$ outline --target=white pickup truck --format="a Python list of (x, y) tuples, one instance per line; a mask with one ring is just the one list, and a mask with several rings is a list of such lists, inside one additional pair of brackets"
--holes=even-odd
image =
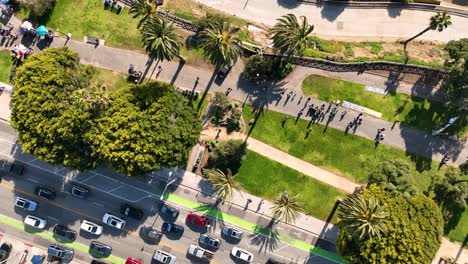
[(188, 249), (188, 255), (195, 257), (201, 260), (207, 261), (207, 262), (211, 261), (214, 255), (214, 253), (192, 244)]

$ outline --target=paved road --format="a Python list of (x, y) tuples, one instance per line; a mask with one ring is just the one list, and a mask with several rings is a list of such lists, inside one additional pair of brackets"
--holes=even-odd
[[(310, 24), (315, 25), (314, 32), (318, 35), (335, 39), (350, 40), (394, 40), (403, 39), (413, 36), (428, 26), (430, 18), (435, 12), (404, 9), (398, 7), (386, 8), (345, 8), (345, 5), (335, 5), (327, 4), (320, 6), (306, 4), (296, 0), (245, 0), (241, 1), (231, 0), (196, 0), (202, 3), (214, 8), (260, 24), (271, 26), (276, 23), (276, 19), (285, 14), (292, 13), (298, 16), (306, 16)], [(454, 39), (459, 39), (468, 36), (468, 18), (452, 15), (452, 25), (442, 32), (430, 31), (423, 35), (418, 39), (447, 42)]]

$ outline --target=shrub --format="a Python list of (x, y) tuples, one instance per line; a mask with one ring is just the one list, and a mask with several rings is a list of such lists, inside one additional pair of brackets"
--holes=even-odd
[(229, 140), (219, 144), (209, 155), (208, 166), (211, 168), (218, 168), (226, 172), (228, 168), (231, 170), (233, 174), (236, 174), (241, 164), (242, 159), (246, 152), (246, 143), (242, 140)]
[(18, 0), (18, 3), (22, 6), (31, 11), (31, 15), (38, 17), (41, 17), (45, 15), (50, 12), (54, 8), (56, 1), (54, 0)]
[(229, 19), (228, 17), (219, 13), (208, 13), (195, 24), (202, 28), (202, 30), (207, 27), (212, 23), (216, 23), (223, 24), (223, 23), (228, 21)]
[(273, 68), (273, 59), (268, 57), (264, 57), (259, 55), (253, 55), (247, 60), (244, 72), (245, 73), (247, 78), (253, 81), (257, 81), (271, 77), (271, 73)]
[(231, 132), (235, 130), (239, 130), (240, 128), (240, 119), (242, 114), (241, 111), (237, 108), (233, 108), (231, 111), (231, 115), (229, 119), (226, 121), (228, 121), (228, 125), (227, 128), (228, 132)]
[(278, 71), (278, 79), (282, 79), (284, 78), (293, 71), (293, 64), (291, 63), (285, 63), (287, 64), (282, 64), (281, 68)]
[(219, 122), (224, 116), (230, 105), (230, 104), (225, 93), (220, 92), (216, 92), (211, 100), (211, 107), (213, 110), (213, 115), (215, 123), (219, 123)]

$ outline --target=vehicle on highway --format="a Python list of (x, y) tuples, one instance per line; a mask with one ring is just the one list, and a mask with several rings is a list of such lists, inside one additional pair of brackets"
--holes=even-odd
[(201, 234), (198, 241), (203, 246), (216, 249), (220, 248), (221, 242), (220, 240), (209, 236), (205, 234)]
[(118, 229), (123, 229), (126, 223), (126, 221), (118, 217), (108, 213), (105, 213), (102, 219), (103, 222), (108, 225), (114, 227)]
[(135, 219), (140, 220), (143, 218), (143, 214), (144, 214), (142, 209), (135, 207), (125, 203), (121, 205), (120, 210), (121, 214)]
[(56, 196), (56, 192), (46, 187), (42, 186), (39, 186), (35, 188), (35, 192), (34, 193), (40, 197), (45, 198), (49, 200), (54, 200)]
[(210, 223), (209, 218), (203, 215), (195, 214), (197, 213), (190, 212), (187, 217), (186, 220), (187, 223), (203, 228), (207, 227)]
[(103, 244), (96, 241), (92, 241), (90, 244), (90, 249), (91, 253), (95, 253), (105, 257), (110, 256), (112, 252), (112, 247), (108, 245)]
[(54, 236), (57, 236), (68, 241), (72, 242), (76, 239), (77, 235), (77, 232), (66, 227), (61, 225), (56, 225), (53, 230)]
[(143, 263), (139, 260), (134, 258), (128, 257), (125, 263), (126, 264), (141, 264)]
[(90, 233), (94, 235), (101, 235), (103, 230), (103, 227), (97, 224), (90, 221), (84, 220), (83, 220), (81, 225), (80, 228), (82, 230)]
[(192, 244), (192, 245), (189, 246), (187, 253), (190, 256), (194, 257), (198, 259), (206, 262), (210, 262), (213, 259), (214, 253)]
[(160, 212), (162, 214), (163, 214), (168, 217), (171, 218), (172, 221), (175, 221), (179, 215), (180, 211), (177, 209), (167, 205), (165, 203), (161, 205)]
[(162, 225), (162, 230), (169, 233), (176, 234), (181, 236), (184, 232), (184, 227), (181, 226), (170, 222), (169, 221), (165, 221)]
[(38, 229), (43, 229), (46, 227), (47, 221), (44, 219), (31, 215), (27, 215), (24, 220), (24, 222), (25, 224)]
[(281, 262), (273, 258), (269, 258), (266, 263), (267, 264), (286, 264), (285, 262)]
[(241, 231), (236, 229), (232, 227), (226, 226), (224, 226), (222, 230), (222, 234), (229, 238), (233, 238), (239, 240), (242, 238), (242, 233)]
[(71, 194), (76, 197), (83, 199), (86, 199), (87, 195), (88, 197), (89, 190), (86, 188), (73, 184), (71, 190)]
[(12, 173), (18, 175), (22, 175), (24, 170), (24, 165), (21, 164), (15, 161), (16, 162), (11, 162), (7, 160), (2, 160), (4, 159), (0, 160), (0, 176), (5, 175), (11, 172)]
[(162, 233), (150, 227), (143, 226), (142, 228), (141, 226), (139, 233), (142, 238), (152, 242), (155, 243), (161, 240), (162, 236)]
[(69, 262), (73, 259), (74, 255), (74, 250), (60, 245), (58, 244), (51, 244), (48, 248), (47, 252), (49, 256), (52, 256), (60, 259), (64, 261)]
[(233, 247), (233, 248), (231, 251), (231, 255), (238, 260), (249, 263), (251, 263), (253, 259), (253, 254), (247, 251), (237, 247)]
[(13, 247), (12, 246), (10, 243), (4, 242), (0, 247), (0, 262), (3, 263), (3, 261), (7, 260), (8, 259)]
[(15, 206), (23, 209), (29, 211), (35, 211), (37, 207), (37, 203), (31, 200), (21, 197), (17, 197), (15, 200)]
[(176, 262), (176, 257), (166, 252), (161, 250), (157, 250), (154, 254), (153, 256), (153, 260), (158, 263), (171, 264), (175, 264)]

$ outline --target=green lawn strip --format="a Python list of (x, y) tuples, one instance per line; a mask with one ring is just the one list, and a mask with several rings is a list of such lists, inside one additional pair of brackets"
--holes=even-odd
[(253, 151), (249, 150), (243, 160), (240, 168), (235, 179), (246, 190), (253, 195), (263, 197), (267, 199), (272, 200), (285, 190), (294, 194), (299, 194), (299, 199), (303, 206), (304, 211), (322, 220), (327, 219), (337, 199), (345, 197), (345, 193), (329, 185), (272, 160)]
[(392, 122), (396, 120), (400, 120), (401, 124), (417, 128), (425, 131), (429, 133), (436, 124), (442, 125), (447, 123), (450, 118), (457, 115), (450, 111), (440, 103), (417, 97), (410, 96), (405, 94), (390, 92), (385, 96), (381, 94), (365, 91), (365, 85), (331, 78), (317, 75), (311, 75), (303, 81), (302, 87), (305, 94), (328, 102), (335, 100), (344, 100), (364, 106), (371, 109), (382, 113), (382, 119)]
[(10, 71), (12, 64), (12, 60), (9, 51), (0, 51), (0, 82), (9, 83), (9, 77)]
[[(197, 211), (199, 211), (217, 218), (221, 220), (241, 227), (248, 230), (266, 235), (270, 233), (269, 231), (262, 227), (239, 218), (221, 212), (210, 207), (193, 202), (180, 197), (169, 193), (164, 193), (165, 197), (170, 201)], [(328, 259), (335, 261), (339, 263), (346, 263), (337, 255), (327, 251), (317, 248), (316, 248), (311, 245), (299, 240), (293, 239), (286, 236), (280, 235), (276, 237), (279, 241), (282, 241), (300, 249), (316, 254)]]
[[(381, 143), (375, 150), (374, 142), (375, 141), (351, 134), (345, 135), (343, 131), (335, 129), (329, 127), (325, 133), (323, 125), (312, 125), (312, 131), (307, 139), (304, 138), (309, 121), (300, 119), (296, 125), (292, 116), (283, 129), (281, 124), (285, 114), (264, 109), (250, 135), (254, 138), (312, 164), (326, 169), (332, 172), (346, 177), (358, 183), (366, 183), (369, 175), (382, 161), (400, 159), (409, 162), (417, 187), (423, 191), (427, 190), (432, 175), (436, 173), (444, 173), (447, 167), (443, 167), (439, 172), (437, 171), (438, 163), (429, 159), (421, 157)], [(243, 112), (243, 120), (251, 120), (256, 116), (251, 105), (245, 105)]]
[[(89, 254), (89, 246), (87, 246), (77, 242), (71, 242), (65, 241), (59, 238), (55, 237), (53, 233), (48, 231), (40, 230), (24, 225), (24, 223), (1, 214), (0, 215), (0, 222), (20, 230), (23, 230), (29, 233), (32, 233), (50, 241), (59, 243), (74, 249)], [(111, 255), (102, 259), (118, 264), (121, 263), (125, 263), (125, 260)]]
[[(458, 222), (457, 226), (448, 233), (448, 237), (450, 241), (457, 241), (463, 243), (468, 233), (468, 210), (465, 209), (459, 221)], [(468, 245), (465, 245), (466, 248), (468, 248)]]

